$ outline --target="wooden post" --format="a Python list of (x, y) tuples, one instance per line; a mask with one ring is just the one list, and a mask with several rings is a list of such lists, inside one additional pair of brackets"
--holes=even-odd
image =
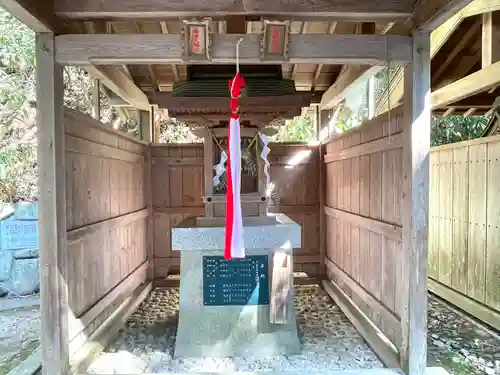
[(319, 141), (318, 149), (319, 157), (319, 214), (320, 212), (319, 221), (319, 227), (320, 261), (320, 267), (319, 274), (322, 275), (326, 274), (325, 259), (327, 252), (326, 245), (326, 221), (324, 209), (325, 204), (326, 184), (325, 176), (326, 174), (324, 159), (324, 154), (325, 150), (320, 135), (321, 131), (324, 127), (329, 126), (328, 121), (329, 121), (328, 110), (319, 111), (319, 106), (317, 106), (316, 114), (317, 120), (317, 138)]
[(500, 61), (500, 12), (490, 12), (482, 14), (482, 68), (489, 66), (498, 61)]
[(66, 204), (63, 93), (62, 67), (55, 62), (54, 35), (50, 33), (37, 34), (36, 43), (37, 107), (39, 186), (39, 214), (40, 282), (41, 318), (42, 374), (47, 375), (66, 375), (69, 371), (69, 366), (67, 262)]
[[(204, 192), (205, 196), (212, 196), (214, 192), (213, 185), (213, 170), (214, 148), (214, 142), (211, 134), (208, 128), (204, 128)], [(205, 205), (205, 217), (214, 217), (214, 205), (210, 203), (206, 202)]]
[(403, 309), (401, 317), (402, 341), (400, 352), (401, 367), (408, 375), (424, 375), (426, 366), (427, 346), (427, 309), (428, 297), (427, 293), (428, 261), (428, 217), (429, 195), (429, 161), (431, 116), (430, 93), (430, 35), (422, 33), (413, 33), (413, 61), (405, 67), (404, 114), (404, 128), (403, 169), (404, 173), (403, 188), (403, 209), (402, 213), (403, 229), (402, 275), (405, 275), (402, 292), (399, 296)]
[(152, 142), (153, 140), (153, 128), (152, 124), (153, 116), (154, 118), (152, 108), (150, 111), (146, 111), (140, 110), (139, 113), (139, 117), (140, 129), (141, 139), (147, 142)]
[(99, 121), (100, 121), (100, 81), (97, 79), (93, 79), (92, 95), (92, 99), (91, 114), (93, 118)]

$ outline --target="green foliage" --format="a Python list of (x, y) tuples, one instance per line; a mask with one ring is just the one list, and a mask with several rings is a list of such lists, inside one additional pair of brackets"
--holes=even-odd
[(37, 194), (35, 103), (35, 34), (6, 12), (0, 9), (0, 168), (0, 201), (14, 201), (34, 198)]
[(486, 126), (488, 121), (486, 117), (482, 116), (470, 116), (466, 117), (462, 116), (432, 116), (431, 139), (431, 146), (436, 146), (444, 144), (453, 143), (476, 138), (481, 135)]
[[(36, 107), (35, 40), (35, 34), (7, 12), (0, 8), (0, 201), (6, 202), (37, 198), (36, 130)], [(92, 78), (83, 70), (76, 67), (65, 67), (63, 72), (64, 94), (64, 105), (89, 115), (91, 106)], [(117, 117), (116, 112), (110, 107), (106, 96), (101, 91), (101, 122), (111, 122)], [(121, 130), (133, 135), (137, 135), (137, 120), (133, 118), (126, 123), (121, 125)]]
[(291, 120), (285, 122), (285, 125), (279, 128), (279, 133), (272, 137), (272, 141), (276, 142), (311, 141), (316, 138), (316, 131), (314, 119), (309, 116), (298, 116)]
[(161, 114), (155, 120), (160, 123), (160, 135), (159, 139), (160, 143), (198, 143), (203, 141), (193, 134), (188, 126), (182, 122), (176, 120), (176, 119), (164, 116), (165, 115)]

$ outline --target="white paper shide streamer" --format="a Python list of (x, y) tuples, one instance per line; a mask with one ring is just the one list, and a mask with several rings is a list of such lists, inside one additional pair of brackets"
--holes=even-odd
[(268, 160), (268, 156), (270, 152), (270, 148), (268, 147), (269, 141), (269, 140), (268, 136), (260, 132), (259, 131), (259, 135), (262, 142), (263, 143), (263, 147), (260, 156), (264, 163), (264, 173), (266, 177), (266, 186), (269, 186), (270, 182), (270, 176), (269, 172), (270, 164)]
[(213, 167), (215, 171), (215, 175), (213, 178), (213, 186), (216, 186), (220, 184), (220, 178), (225, 171), (225, 164), (227, 160), (227, 155), (225, 151), (222, 151), (221, 154), (220, 158), (220, 162)]

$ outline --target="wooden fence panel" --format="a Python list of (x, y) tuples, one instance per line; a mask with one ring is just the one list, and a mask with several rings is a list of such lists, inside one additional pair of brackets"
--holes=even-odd
[(403, 175), (402, 154), (403, 150), (402, 137), (402, 111), (394, 111), (390, 125), (386, 117), (377, 118), (356, 129), (334, 137), (326, 146), (326, 191), (325, 195), (326, 233), (326, 256), (327, 274), (389, 339), (399, 349), (401, 341), (400, 317), (402, 313), (401, 294), (403, 278), (401, 274), (402, 256), (402, 189)]
[(82, 347), (95, 329), (104, 321), (118, 304), (134, 289), (145, 280), (147, 265), (147, 249), (146, 232), (147, 214), (145, 194), (145, 156), (147, 148), (146, 144), (124, 135), (81, 113), (65, 109), (65, 126), (66, 188), (68, 241), (68, 288), (70, 315), (69, 330), (71, 354)]
[(430, 219), (429, 248), (430, 289), (449, 301), (500, 330), (500, 206), (498, 202), (500, 198), (500, 137), (489, 137), (436, 147), (431, 150)]
[[(200, 216), (204, 214), (202, 199), (204, 192), (203, 163), (203, 144), (170, 144), (168, 145), (155, 145), (152, 149), (152, 182), (154, 214), (154, 252), (155, 278), (165, 278), (168, 274), (178, 273), (180, 264), (179, 254), (171, 246), (171, 228), (188, 216)], [(317, 189), (319, 178), (317, 146), (286, 144), (270, 144), (271, 152), (269, 158), (271, 165), (271, 180), (276, 184), (280, 201), (279, 210), (288, 215), (302, 226), (302, 237), (303, 245), (301, 249), (296, 249), (294, 270), (316, 275), (320, 272), (319, 241), (319, 213), (318, 208), (319, 196)]]

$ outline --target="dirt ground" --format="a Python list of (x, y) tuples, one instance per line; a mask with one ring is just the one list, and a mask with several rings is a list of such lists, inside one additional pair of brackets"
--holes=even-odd
[(5, 375), (23, 361), (39, 346), (40, 326), (40, 322), (39, 307), (34, 308), (28, 308), (13, 310), (0, 311), (0, 375)]

